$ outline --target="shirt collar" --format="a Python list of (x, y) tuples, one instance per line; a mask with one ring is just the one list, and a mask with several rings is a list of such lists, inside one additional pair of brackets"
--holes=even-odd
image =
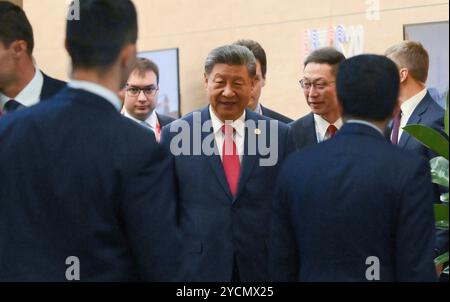
[(412, 114), (415, 109), (420, 102), (425, 96), (427, 92), (426, 88), (421, 91), (409, 99), (404, 102), (401, 106), (402, 114), (402, 120), (403, 118), (404, 117), (409, 118)]
[(105, 99), (113, 105), (116, 109), (116, 110), (120, 112), (121, 108), (121, 103), (119, 98), (116, 93), (102, 86), (92, 82), (84, 81), (71, 80), (68, 84), (68, 87), (75, 89), (79, 89), (84, 90), (99, 96)]
[[(319, 141), (323, 140), (323, 139), (330, 124), (330, 123), (321, 116), (317, 114), (314, 114), (314, 119), (316, 127), (316, 128), (320, 134), (321, 137), (320, 137)], [(338, 130), (342, 127), (343, 123), (342, 118), (340, 118), (333, 124)]]
[(374, 129), (378, 132), (383, 136), (384, 136), (384, 133), (375, 125), (369, 122), (362, 120), (354, 119), (350, 119), (352, 120), (349, 120), (345, 123), (349, 123), (362, 124), (368, 126)]
[(258, 114), (263, 115), (261, 105), (258, 101), (258, 103), (254, 111), (254, 112)]
[(8, 101), (12, 99), (16, 100), (18, 102), (24, 106), (29, 107), (38, 103), (39, 103), (44, 80), (42, 72), (35, 66), (35, 73), (32, 79), (20, 92), (16, 97), (10, 97), (0, 93), (0, 108), (3, 108), (3, 105)]
[[(242, 137), (244, 136), (245, 126), (246, 111), (244, 110), (243, 114), (237, 119), (232, 122), (231, 125), (235, 130), (237, 134), (238, 135)], [(221, 133), (222, 126), (225, 124), (217, 117), (217, 116), (214, 111), (212, 107), (213, 106), (209, 106), (209, 110), (213, 128), (214, 134)]]

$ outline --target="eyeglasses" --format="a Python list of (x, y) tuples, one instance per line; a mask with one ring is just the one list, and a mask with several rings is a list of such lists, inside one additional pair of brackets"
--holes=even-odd
[(145, 94), (146, 97), (150, 97), (155, 96), (158, 89), (156, 86), (152, 85), (142, 88), (134, 86), (128, 85), (126, 87), (126, 92), (128, 96), (133, 97), (137, 97), (140, 95), (141, 91)]
[(312, 86), (313, 87), (318, 90), (322, 90), (329, 86), (330, 84), (335, 83), (335, 81), (329, 82), (325, 82), (321, 81), (313, 82), (305, 81), (307, 80), (303, 79), (299, 81), (301, 87), (305, 90), (310, 90)]

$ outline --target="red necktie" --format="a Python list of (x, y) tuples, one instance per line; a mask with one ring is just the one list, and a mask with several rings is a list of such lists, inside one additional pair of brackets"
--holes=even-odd
[(236, 196), (238, 184), (240, 173), (240, 163), (235, 142), (234, 143), (233, 135), (235, 131), (231, 125), (222, 125), (222, 131), (224, 134), (224, 141), (222, 153), (222, 161), (226, 178), (233, 196)]
[(336, 134), (337, 130), (336, 126), (335, 126), (331, 124), (330, 124), (327, 129), (325, 136), (327, 139), (331, 138)]
[(398, 138), (400, 125), (401, 115), (401, 110), (400, 110), (394, 115), (392, 133), (392, 137), (391, 139), (393, 144), (398, 144)]
[(160, 142), (161, 130), (160, 124), (158, 120), (156, 122), (156, 130), (155, 128), (156, 139), (158, 143)]

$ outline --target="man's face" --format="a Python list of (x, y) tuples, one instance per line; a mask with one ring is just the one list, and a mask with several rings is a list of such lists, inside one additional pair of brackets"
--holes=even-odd
[(231, 120), (236, 120), (242, 115), (250, 100), (253, 89), (255, 85), (255, 79), (252, 79), (249, 75), (247, 67), (244, 65), (215, 64), (209, 76), (205, 74), (205, 85), (209, 101), (215, 113), (222, 121)]
[(0, 41), (0, 92), (4, 92), (4, 91), (9, 85), (15, 81), (15, 68), (14, 64), (13, 53), (11, 47), (7, 48), (5, 47), (4, 43)]
[(329, 64), (309, 63), (305, 68), (303, 82), (305, 86), (311, 86), (303, 89), (306, 100), (313, 113), (318, 114), (328, 120), (327, 115), (338, 115), (340, 111), (337, 99), (335, 84), (336, 79), (332, 72), (332, 68)]
[(127, 82), (124, 105), (125, 109), (130, 115), (139, 120), (144, 121), (148, 118), (156, 107), (157, 91), (158, 88), (156, 74), (152, 71), (147, 71), (144, 77), (141, 77), (138, 72), (132, 72)]
[(250, 100), (248, 107), (249, 108), (254, 111), (256, 108), (260, 98), (262, 89), (265, 85), (265, 79), (262, 74), (261, 65), (259, 61), (260, 60), (256, 60), (256, 80), (251, 99)]

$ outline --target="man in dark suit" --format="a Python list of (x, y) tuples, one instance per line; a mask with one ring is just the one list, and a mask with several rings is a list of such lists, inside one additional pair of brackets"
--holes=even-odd
[(146, 58), (138, 58), (135, 64), (125, 87), (124, 106), (122, 111), (124, 115), (141, 125), (152, 130), (158, 142), (160, 140), (161, 128), (175, 120), (174, 118), (157, 113), (155, 109), (157, 105), (157, 99), (159, 87), (159, 68), (154, 62)]
[(22, 108), (28, 107), (36, 104), (40, 101), (50, 98), (63, 88), (66, 83), (49, 77), (34, 65), (32, 54), (34, 46), (33, 33), (32, 28), (23, 10), (19, 6), (6, 1), (0, 1), (0, 115)]
[(275, 281), (437, 281), (433, 261), (434, 227), (431, 178), (427, 161), (412, 152), (401, 150), (386, 142), (382, 132), (391, 118), (397, 103), (399, 79), (395, 63), (383, 56), (361, 55), (349, 59), (341, 64), (336, 82), (338, 98), (342, 107), (345, 124), (333, 139), (305, 149), (293, 156), (285, 163), (278, 179), (271, 232), (269, 259), (271, 276)]
[[(414, 151), (429, 159), (438, 155), (423, 145), (413, 138), (406, 132), (402, 128), (407, 125), (414, 124), (420, 124), (428, 126), (444, 134), (444, 111), (432, 98), (425, 85), (428, 76), (429, 60), (428, 54), (426, 50), (419, 42), (411, 41), (402, 41), (386, 50), (385, 55), (395, 62), (398, 68), (400, 77), (400, 92), (399, 96), (400, 110), (397, 111), (393, 122), (389, 125), (388, 132), (388, 136), (394, 144), (398, 144), (401, 148)], [(394, 120), (399, 121), (394, 125)], [(394, 131), (391, 130), (396, 126)]]
[(260, 98), (262, 89), (265, 85), (266, 81), (267, 63), (267, 59), (265, 51), (259, 43), (255, 41), (251, 40), (239, 40), (233, 44), (247, 47), (254, 55), (256, 59), (256, 63), (257, 67), (256, 72), (256, 77), (257, 81), (254, 88), (251, 99), (248, 105), (248, 108), (257, 113), (271, 118), (279, 121), (283, 123), (288, 124), (293, 121), (293, 120), (260, 104), (259, 100)]
[(205, 85), (210, 105), (199, 112), (194, 112), (172, 123), (163, 129), (162, 142), (175, 155), (175, 169), (179, 192), (180, 219), (186, 245), (184, 267), (183, 271), (187, 272), (186, 281), (260, 281), (267, 280), (267, 238), (273, 185), (281, 163), (293, 147), (289, 143), (289, 130), (288, 126), (275, 120), (259, 115), (246, 108), (255, 82), (256, 70), (255, 58), (246, 47), (235, 45), (226, 45), (210, 51), (205, 63)]
[[(402, 129), (405, 125), (418, 124), (426, 125), (444, 134), (444, 116), (445, 112), (432, 98), (425, 85), (428, 76), (429, 62), (429, 58), (428, 53), (421, 43), (413, 41), (402, 41), (386, 50), (385, 55), (391, 59), (396, 63), (399, 72), (400, 80), (400, 85), (399, 102), (400, 106), (397, 110), (393, 120), (389, 125), (386, 132), (387, 137), (395, 144), (401, 148), (407, 150), (411, 150), (421, 155), (429, 160), (437, 156), (435, 152), (426, 147)], [(438, 230), (436, 238), (436, 256), (440, 255), (447, 251), (449, 239), (448, 231), (444, 231)], [(440, 203), (440, 194), (449, 191), (445, 188), (434, 185), (434, 195), (433, 202)], [(429, 170), (430, 166), (425, 168)]]
[(327, 47), (313, 51), (306, 59), (304, 63), (304, 76), (300, 83), (303, 89), (306, 101), (312, 112), (290, 124), (296, 148), (299, 150), (307, 146), (319, 143), (332, 137), (342, 125), (341, 112), (337, 101), (335, 85), (337, 71), (339, 66), (345, 59), (344, 55), (335, 49)]
[(67, 22), (66, 47), (72, 60), (73, 71), (69, 85), (49, 101), (8, 115), (0, 121), (0, 209), (0, 281), (65, 281), (70, 280), (93, 281), (164, 281), (176, 279), (178, 240), (176, 221), (172, 159), (146, 130), (118, 113), (121, 105), (116, 93), (124, 86), (136, 56), (137, 20), (135, 7), (130, 0), (81, 0), (80, 5), (81, 20)]

